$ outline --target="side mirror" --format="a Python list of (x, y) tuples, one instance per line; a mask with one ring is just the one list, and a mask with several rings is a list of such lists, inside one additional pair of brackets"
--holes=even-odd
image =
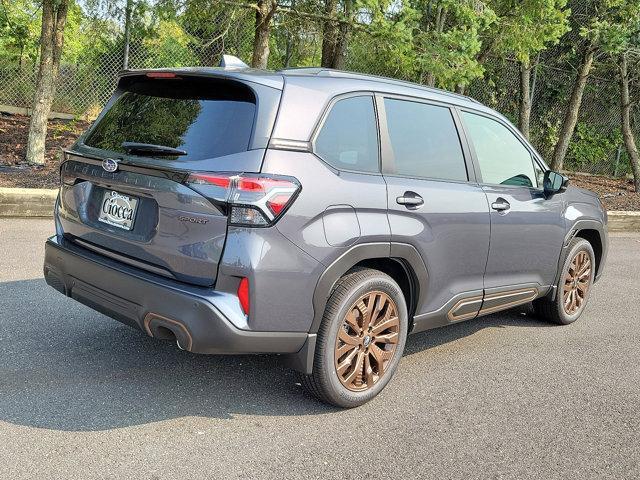
[(569, 178), (557, 172), (551, 170), (547, 170), (544, 175), (543, 183), (543, 187), (544, 191), (546, 197), (550, 197), (554, 194), (564, 191), (567, 187), (569, 183)]

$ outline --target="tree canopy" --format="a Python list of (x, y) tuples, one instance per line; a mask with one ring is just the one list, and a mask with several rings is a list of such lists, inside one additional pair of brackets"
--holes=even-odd
[[(322, 65), (403, 79), (469, 94), (506, 114), (556, 167), (570, 166), (584, 168), (589, 161), (615, 173), (627, 172), (627, 147), (620, 153), (623, 142), (620, 88), (621, 56), (625, 57), (629, 94), (629, 129), (637, 133), (638, 61), (640, 50), (640, 2), (633, 0), (278, 0), (69, 0), (58, 87), (52, 107), (66, 112), (96, 114), (110, 95), (118, 72), (123, 66), (123, 53), (128, 39), (131, 68), (194, 65), (216, 66), (222, 53), (229, 53), (270, 68)], [(0, 0), (0, 103), (29, 105), (35, 92), (34, 73), (41, 52), (39, 43), (43, 0)], [(125, 30), (127, 7), (131, 12), (127, 37)]]

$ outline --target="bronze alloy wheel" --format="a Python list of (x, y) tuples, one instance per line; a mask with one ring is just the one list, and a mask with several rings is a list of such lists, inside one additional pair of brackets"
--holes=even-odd
[(563, 307), (566, 314), (573, 315), (580, 310), (584, 303), (590, 286), (591, 276), (591, 260), (589, 255), (585, 250), (580, 250), (573, 258), (566, 273), (564, 278), (563, 295)]
[(352, 391), (364, 391), (374, 386), (386, 372), (388, 364), (394, 356), (398, 342), (400, 325), (397, 307), (394, 301), (386, 293), (379, 291), (374, 291), (361, 296), (349, 309), (337, 334), (334, 357), (336, 371), (339, 379), (343, 386)]

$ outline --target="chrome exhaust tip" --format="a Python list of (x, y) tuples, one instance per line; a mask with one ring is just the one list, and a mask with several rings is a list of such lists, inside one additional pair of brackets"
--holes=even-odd
[(178, 348), (182, 350), (191, 351), (193, 341), (190, 332), (182, 322), (162, 316), (152, 312), (146, 315), (143, 322), (144, 329), (149, 336), (160, 339), (171, 340), (175, 339)]

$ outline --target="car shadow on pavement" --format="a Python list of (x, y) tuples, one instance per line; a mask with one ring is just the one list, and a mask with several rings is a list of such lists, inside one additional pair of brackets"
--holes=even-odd
[[(303, 394), (294, 372), (282, 367), (276, 356), (206, 356), (179, 351), (174, 344), (149, 338), (143, 333), (109, 319), (61, 295), (47, 286), (42, 279), (0, 283), (0, 420), (26, 426), (67, 431), (97, 431), (143, 424), (187, 416), (231, 418), (235, 415), (315, 415), (337, 411)], [(469, 322), (411, 336), (408, 340), (405, 355), (416, 354), (470, 335), (486, 327), (547, 325), (512, 312), (488, 317), (479, 322)]]

